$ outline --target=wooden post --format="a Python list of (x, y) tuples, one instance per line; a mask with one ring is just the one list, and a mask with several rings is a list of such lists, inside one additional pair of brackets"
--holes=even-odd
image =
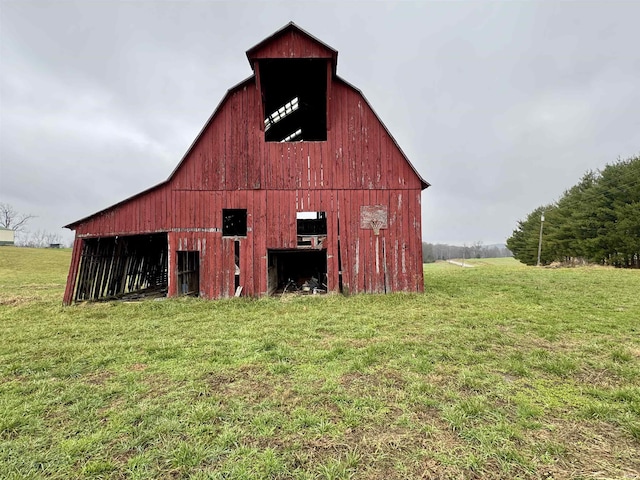
[(72, 303), (80, 260), (83, 244), (83, 240), (77, 237), (77, 234), (74, 240), (71, 262), (64, 295), (63, 300), (63, 305), (67, 306)]

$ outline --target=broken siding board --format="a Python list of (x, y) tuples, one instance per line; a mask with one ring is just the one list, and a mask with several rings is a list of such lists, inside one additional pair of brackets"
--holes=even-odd
[[(327, 143), (323, 148), (325, 165), (327, 170), (327, 188), (333, 189), (338, 188), (338, 174), (339, 170), (337, 165), (338, 161), (338, 154), (337, 150), (339, 144), (337, 140), (338, 128), (334, 128), (327, 133)], [(339, 106), (334, 99), (330, 112), (331, 122), (335, 127), (336, 121), (336, 114)]]
[[(369, 257), (370, 259), (369, 266), (370, 276), (369, 274), (370, 291), (373, 293), (378, 293), (377, 286), (380, 273), (380, 260), (377, 254), (380, 250), (376, 251), (376, 237), (373, 232), (373, 230), (370, 225), (364, 232), (368, 240)], [(375, 204), (375, 192), (371, 190), (364, 190), (364, 198), (368, 205), (371, 205)]]
[[(382, 248), (382, 240), (386, 235), (385, 229), (381, 229), (378, 235), (375, 235), (372, 229), (373, 238), (372, 236), (374, 253), (376, 260), (376, 283), (375, 287), (377, 293), (384, 293), (384, 273), (385, 269)], [(370, 200), (372, 205), (380, 205), (382, 201), (381, 192), (377, 192), (376, 190), (370, 190)]]
[(366, 191), (358, 190), (351, 190), (356, 199), (353, 205), (358, 207), (354, 211), (353, 227), (358, 238), (360, 267), (359, 268), (359, 284), (363, 290), (363, 292), (370, 293), (367, 282), (369, 274), (369, 266), (372, 260), (370, 255), (368, 242), (369, 242), (367, 231), (361, 228), (359, 222), (359, 218), (356, 217), (356, 213), (359, 211), (361, 206), (368, 204), (368, 198), (365, 198)]
[(225, 177), (225, 184), (224, 189), (229, 191), (237, 189), (237, 175), (239, 167), (239, 160), (241, 159), (234, 158), (235, 146), (237, 139), (233, 127), (237, 117), (236, 109), (237, 111), (236, 93), (234, 92), (230, 99), (227, 114), (224, 118), (225, 140), (225, 145), (224, 150), (226, 159), (234, 159), (231, 162), (226, 162)]
[(256, 91), (254, 85), (249, 85), (246, 93), (247, 103), (247, 111), (245, 112), (247, 120), (245, 146), (245, 150), (248, 154), (247, 165), (247, 173), (245, 181), (245, 188), (250, 189), (259, 188), (261, 180), (260, 160), (262, 160), (258, 153), (258, 142), (256, 138), (256, 132), (259, 131), (256, 124), (256, 116), (252, 113), (258, 110)]
[[(359, 233), (361, 240), (361, 252), (364, 254), (363, 257), (364, 268), (362, 269), (364, 274), (362, 280), (366, 292), (371, 293), (373, 292), (373, 282), (375, 275), (375, 258), (372, 249), (372, 232), (370, 228), (364, 229), (359, 228)], [(368, 190), (360, 190), (359, 193), (360, 201), (360, 205), (370, 205), (369, 192)]]
[(241, 273), (245, 278), (241, 277), (241, 285), (243, 285), (244, 293), (247, 296), (255, 296), (255, 279), (254, 254), (254, 214), (255, 210), (254, 205), (254, 191), (248, 191), (246, 203), (247, 207), (247, 234), (241, 253), (244, 260), (244, 267)]
[(340, 103), (341, 98), (337, 92), (333, 104), (333, 120), (334, 128), (330, 133), (330, 138), (334, 141), (330, 142), (331, 148), (329, 152), (333, 169), (333, 175), (332, 188), (336, 189), (340, 189), (344, 188), (343, 181), (342, 151), (341, 150), (343, 130), (342, 127), (342, 107)]
[(388, 144), (389, 160), (391, 168), (391, 173), (389, 179), (389, 184), (390, 188), (397, 189), (399, 188), (399, 171), (398, 167), (396, 163), (395, 151), (391, 147), (391, 141), (388, 137), (387, 140)]
[(338, 245), (337, 216), (337, 211), (334, 200), (334, 191), (323, 191), (322, 194), (323, 199), (322, 208), (327, 214), (327, 251), (328, 261), (327, 270), (328, 290), (334, 292), (338, 292), (339, 288), (338, 261)]
[(255, 291), (257, 295), (265, 294), (267, 289), (266, 280), (266, 254), (267, 250), (266, 233), (266, 194), (264, 190), (256, 190), (254, 193), (254, 209), (253, 230), (254, 248), (253, 253), (254, 279)]
[(282, 190), (273, 193), (274, 204), (276, 205), (276, 210), (272, 213), (277, 219), (277, 230), (275, 239), (274, 248), (283, 248), (285, 237), (285, 232), (288, 226), (287, 210), (287, 206), (282, 194)]
[[(359, 248), (361, 264), (360, 273), (360, 283), (362, 286), (364, 292), (371, 293), (371, 280), (373, 261), (373, 255), (371, 254), (370, 245), (371, 240), (369, 234), (369, 229), (364, 229), (360, 227), (359, 221), (353, 222), (359, 238)], [(368, 191), (358, 189), (356, 191), (358, 199), (357, 203), (360, 207), (369, 203), (368, 195)], [(354, 214), (360, 210), (359, 208)]]
[(390, 242), (392, 262), (392, 278), (395, 289), (400, 283), (399, 277), (401, 273), (399, 266), (400, 260), (399, 245), (399, 241), (401, 234), (397, 220), (397, 211), (395, 206), (397, 205), (397, 192), (394, 190), (389, 190), (389, 211), (390, 215), (389, 222), (389, 228), (393, 233), (392, 242)]
[(245, 110), (246, 106), (245, 98), (246, 86), (242, 90), (238, 92), (237, 108), (236, 115), (233, 119), (234, 137), (234, 147), (233, 156), (237, 158), (236, 167), (237, 173), (236, 190), (246, 189), (246, 176), (248, 167), (247, 162), (247, 155), (248, 151), (245, 143), (247, 134), (246, 129), (248, 118)]
[(277, 248), (279, 243), (278, 238), (279, 232), (282, 227), (280, 221), (282, 216), (279, 211), (280, 205), (277, 199), (276, 191), (269, 191), (266, 192), (267, 201), (266, 204), (266, 238), (267, 248)]
[(407, 255), (407, 285), (408, 289), (415, 282), (414, 276), (415, 274), (413, 269), (416, 253), (414, 249), (415, 245), (415, 230), (414, 226), (415, 218), (413, 210), (413, 196), (409, 190), (405, 190), (405, 198), (407, 206), (407, 220), (406, 224), (407, 228), (407, 244), (408, 248)]
[(351, 269), (352, 261), (350, 254), (352, 244), (350, 242), (351, 238), (349, 233), (347, 230), (348, 216), (347, 207), (348, 205), (345, 190), (335, 190), (337, 206), (340, 248), (343, 289), (345, 293), (351, 293), (351, 285), (352, 273)]
[(406, 250), (407, 232), (405, 223), (407, 216), (405, 213), (406, 203), (404, 196), (404, 191), (396, 189), (395, 194), (395, 207), (397, 214), (396, 220), (398, 233), (399, 245), (398, 272), (399, 270), (398, 280), (398, 284), (401, 289), (406, 285)]
[(296, 176), (300, 173), (298, 170), (298, 148), (296, 148), (296, 144), (286, 142), (284, 151), (286, 156), (286, 161), (284, 165), (284, 172), (282, 190), (287, 190), (294, 188)]
[(359, 100), (358, 103), (357, 134), (354, 144), (356, 149), (356, 155), (360, 160), (359, 165), (358, 188), (366, 189), (370, 188), (368, 183), (369, 177), (368, 170), (370, 166), (369, 164), (370, 160), (367, 156), (366, 147), (366, 143), (368, 139), (366, 117), (364, 102)]
[(421, 194), (419, 189), (416, 189), (412, 191), (413, 193), (413, 200), (412, 204), (414, 205), (413, 211), (414, 221), (414, 243), (413, 248), (414, 264), (412, 270), (415, 274), (415, 283), (413, 287), (417, 292), (423, 292), (424, 290), (423, 268), (422, 251), (422, 240), (421, 217), (421, 207), (420, 203), (421, 199)]
[(359, 248), (357, 231), (354, 227), (355, 217), (354, 208), (357, 208), (357, 201), (354, 197), (351, 190), (343, 190), (343, 199), (341, 205), (341, 236), (345, 235), (344, 244), (342, 245), (348, 263), (343, 266), (343, 271), (346, 270), (349, 278), (351, 293), (361, 292), (358, 277), (360, 264), (359, 263)]
[(332, 187), (335, 189), (340, 189), (344, 188), (342, 177), (343, 174), (341, 145), (342, 145), (342, 117), (341, 97), (338, 92), (335, 92), (336, 98), (333, 103), (333, 119), (334, 129), (329, 134), (329, 138), (334, 140), (330, 143), (332, 147), (329, 153), (331, 155), (332, 173)]
[(287, 210), (287, 228), (285, 232), (286, 236), (286, 248), (297, 248), (297, 220), (295, 202), (295, 196), (296, 192), (293, 190), (289, 190), (291, 191), (287, 191), (285, 197), (287, 205), (286, 212)]
[(356, 188), (358, 172), (357, 163), (359, 159), (355, 154), (354, 149), (355, 132), (356, 104), (355, 100), (351, 97), (347, 97), (347, 108), (348, 106), (347, 115), (347, 140), (343, 146), (346, 146), (346, 153), (348, 161), (349, 177), (347, 188), (353, 189)]
[(234, 239), (231, 237), (223, 237), (223, 270), (225, 274), (223, 278), (223, 296), (226, 298), (232, 297), (235, 291), (235, 272)]
[(362, 202), (360, 192), (356, 190), (349, 190), (349, 193), (352, 200), (350, 204), (355, 209), (349, 212), (350, 216), (349, 229), (356, 247), (354, 258), (355, 267), (353, 280), (354, 282), (356, 291), (365, 293), (366, 289), (363, 279), (364, 279), (364, 269), (365, 269), (363, 253), (363, 247), (360, 235), (360, 231), (356, 214), (357, 210)]
[[(260, 124), (256, 129), (252, 137), (255, 143), (255, 147), (256, 155), (254, 159), (257, 166), (257, 171), (259, 171), (259, 181), (252, 188), (265, 188), (269, 183), (268, 176), (268, 159), (266, 155), (266, 151), (264, 139), (263, 122), (263, 115), (261, 111), (259, 114)], [(259, 91), (256, 91), (255, 95), (256, 101), (256, 106), (260, 109), (262, 109), (262, 103), (259, 95)]]
[(250, 153), (249, 144), (250, 139), (249, 132), (249, 125), (251, 121), (251, 117), (248, 113), (251, 111), (249, 107), (250, 103), (248, 92), (249, 89), (245, 85), (242, 92), (242, 107), (241, 114), (242, 122), (240, 123), (242, 131), (241, 130), (239, 139), (240, 147), (237, 155), (241, 158), (243, 158), (239, 187), (241, 189), (245, 189), (249, 188), (248, 175), (250, 171), (252, 172), (250, 162), (251, 157)]
[(83, 240), (76, 237), (74, 241), (69, 272), (67, 280), (63, 301), (63, 305), (70, 305), (73, 300), (74, 291), (76, 287), (76, 282), (78, 278), (79, 261), (83, 245)]
[(383, 176), (382, 171), (382, 159), (381, 155), (382, 149), (381, 129), (377, 128), (375, 131), (375, 137), (372, 143), (373, 147), (372, 153), (373, 159), (373, 165), (375, 166), (374, 177), (374, 185), (376, 189), (382, 188), (382, 180)]

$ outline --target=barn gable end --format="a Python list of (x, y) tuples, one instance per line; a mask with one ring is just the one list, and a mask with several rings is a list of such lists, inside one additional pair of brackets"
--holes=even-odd
[[(155, 289), (167, 295), (195, 294), (208, 298), (267, 295), (283, 288), (283, 283), (296, 276), (299, 287), (314, 277), (320, 291), (378, 292), (422, 291), (420, 192), (427, 186), (359, 90), (336, 76), (337, 52), (291, 23), (246, 52), (255, 75), (231, 88), (167, 181), (122, 202), (67, 226), (76, 231), (76, 241), (64, 302), (117, 296), (145, 289)], [(129, 258), (125, 252), (136, 252), (144, 242), (152, 242), (154, 254), (148, 258), (135, 253)], [(138, 265), (127, 271), (123, 265)]]

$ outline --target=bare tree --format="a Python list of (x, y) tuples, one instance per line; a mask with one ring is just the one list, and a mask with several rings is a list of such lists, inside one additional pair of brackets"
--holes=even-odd
[(0, 227), (2, 227), (13, 230), (16, 232), (20, 232), (24, 230), (28, 222), (36, 216), (33, 215), (20, 213), (15, 210), (12, 205), (5, 203), (0, 203)]
[(21, 241), (21, 246), (36, 248), (45, 248), (50, 246), (53, 244), (62, 244), (62, 237), (58, 234), (40, 229), (33, 232), (23, 232), (24, 237)]

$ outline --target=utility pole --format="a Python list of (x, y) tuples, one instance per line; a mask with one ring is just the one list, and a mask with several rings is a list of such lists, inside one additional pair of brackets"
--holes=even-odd
[(545, 221), (544, 214), (544, 210), (541, 214), (540, 228), (539, 241), (538, 249), (537, 262), (537, 266), (540, 266), (541, 251), (542, 239), (543, 229), (544, 219)]

